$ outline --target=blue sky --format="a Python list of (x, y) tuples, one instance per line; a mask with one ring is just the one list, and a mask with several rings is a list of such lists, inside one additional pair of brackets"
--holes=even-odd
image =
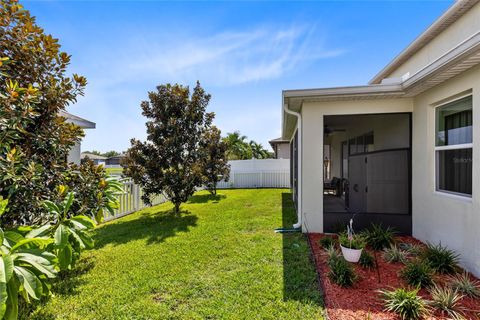
[(238, 2), (86, 1), (25, 1), (23, 5), (37, 17), (37, 22), (48, 32), (59, 38), (64, 50), (73, 56), (70, 71), (86, 76), (89, 82), (85, 95), (67, 110), (97, 123), (97, 129), (87, 131), (82, 150), (126, 150), (132, 137), (145, 139), (145, 120), (141, 114), (140, 103), (158, 84), (178, 82), (193, 87), (197, 79), (213, 97), (208, 109), (216, 113), (216, 125), (225, 133), (237, 130), (268, 147), (268, 140), (280, 136), (281, 108), (281, 91), (285, 89), (312, 88), (364, 84), (451, 5), (452, 1), (366, 1), (259, 2), (249, 1)]

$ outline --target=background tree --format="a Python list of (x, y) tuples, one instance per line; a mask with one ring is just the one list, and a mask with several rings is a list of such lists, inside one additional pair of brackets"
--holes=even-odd
[(232, 133), (227, 133), (227, 137), (223, 138), (224, 143), (226, 143), (227, 147), (227, 156), (229, 160), (240, 160), (251, 159), (252, 157), (251, 149), (249, 145), (246, 140), (247, 136), (241, 135), (240, 131), (236, 131)]
[(66, 70), (71, 58), (66, 52), (61, 52), (58, 40), (47, 34), (35, 23), (35, 19), (14, 0), (1, 0), (0, 5), (0, 65), (0, 131), (9, 133), (0, 140), (0, 195), (10, 200), (9, 211), (2, 216), (2, 224), (21, 224), (36, 223), (45, 218), (48, 213), (40, 203), (55, 196), (55, 188), (63, 178), (63, 173), (68, 169), (67, 156), (72, 146), (82, 138), (83, 132), (79, 127), (69, 123), (58, 114), (68, 105), (75, 102), (78, 95), (82, 95), (87, 79), (75, 74), (71, 77), (66, 76)]
[(221, 139), (221, 132), (217, 127), (213, 126), (204, 132), (201, 144), (201, 153), (202, 151), (201, 163), (203, 179), (204, 184), (211, 194), (216, 195), (216, 189), (217, 183), (221, 180), (228, 181), (230, 172), (230, 166), (228, 162), (226, 153), (227, 149), (227, 144)]
[(119, 156), (120, 154), (119, 152), (112, 150), (107, 152), (106, 152), (102, 154), (101, 155), (108, 158), (116, 156)]
[(223, 142), (227, 145), (227, 156), (228, 160), (245, 160), (254, 158), (255, 159), (264, 159), (273, 157), (273, 154), (268, 151), (269, 150), (264, 149), (262, 145), (252, 140), (249, 142), (247, 142), (247, 137), (243, 135), (238, 131), (231, 133), (227, 133), (227, 136), (223, 138)]
[(256, 142), (252, 140), (251, 140), (249, 144), (252, 153), (252, 157), (255, 159), (265, 159), (269, 158), (269, 152), (265, 149), (263, 148), (262, 144)]
[(201, 153), (199, 148), (204, 132), (210, 127), (214, 117), (214, 113), (206, 113), (206, 108), (209, 102), (210, 98), (198, 82), (191, 95), (189, 87), (169, 84), (158, 86), (156, 91), (149, 92), (149, 101), (141, 102), (142, 114), (149, 119), (146, 123), (147, 131), (147, 141), (143, 142), (135, 139), (131, 139), (131, 146), (127, 151), (124, 163), (124, 174), (143, 187), (144, 191), (143, 201), (149, 204), (151, 195), (163, 193), (175, 205), (175, 213), (179, 212), (181, 203), (186, 202), (191, 195), (195, 192), (195, 188), (202, 184), (202, 172), (200, 163)]

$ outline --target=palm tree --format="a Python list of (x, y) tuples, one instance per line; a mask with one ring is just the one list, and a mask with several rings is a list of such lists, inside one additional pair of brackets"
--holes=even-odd
[(227, 156), (229, 160), (240, 160), (249, 159), (252, 157), (252, 153), (251, 149), (249, 145), (246, 141), (247, 137), (243, 135), (238, 131), (231, 133), (227, 133), (227, 136), (223, 140), (227, 146)]
[(250, 148), (251, 149), (253, 158), (258, 159), (265, 159), (269, 157), (268, 152), (266, 149), (265, 150), (261, 144), (256, 142), (252, 140), (249, 144)]

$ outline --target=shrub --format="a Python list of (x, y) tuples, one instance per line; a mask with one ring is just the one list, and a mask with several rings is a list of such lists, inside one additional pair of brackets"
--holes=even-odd
[(395, 231), (390, 227), (385, 228), (380, 224), (372, 224), (369, 230), (365, 231), (365, 235), (366, 241), (368, 246), (375, 250), (381, 250), (388, 247), (394, 243), (394, 239)]
[(329, 246), (331, 247), (326, 248), (327, 256), (329, 261), (333, 259), (340, 258), (342, 257), (340, 252), (333, 246)]
[(363, 236), (359, 234), (354, 234), (350, 240), (347, 234), (348, 233), (340, 233), (339, 236), (339, 241), (342, 246), (346, 248), (355, 249), (361, 249), (365, 247), (365, 240)]
[(421, 261), (414, 261), (406, 264), (405, 268), (400, 271), (400, 275), (409, 285), (414, 286), (426, 287), (432, 285), (433, 281), (432, 279), (434, 272), (430, 266), (426, 263)]
[(397, 246), (401, 249), (407, 252), (409, 255), (416, 256), (420, 255), (424, 250), (424, 248), (423, 246), (419, 244), (401, 243)]
[(336, 256), (332, 256), (328, 261), (328, 265), (330, 269), (328, 275), (331, 280), (338, 285), (344, 287), (349, 287), (353, 285), (357, 278), (352, 265), (347, 262), (343, 257), (338, 255)]
[(388, 248), (384, 249), (383, 253), (383, 257), (386, 262), (392, 263), (397, 262), (406, 263), (408, 254), (407, 252), (401, 249), (395, 245), (392, 245)]
[(367, 269), (371, 269), (375, 267), (375, 260), (373, 256), (368, 252), (365, 250), (363, 250), (360, 257), (359, 262), (360, 266)]
[(436, 272), (444, 274), (450, 274), (455, 273), (458, 269), (458, 254), (455, 253), (447, 248), (442, 246), (441, 244), (435, 245), (428, 243), (426, 247), (421, 256)]
[(332, 237), (328, 236), (323, 236), (319, 241), (319, 242), (322, 247), (322, 248), (327, 249), (335, 245), (335, 241)]
[(86, 215), (94, 219), (99, 223), (103, 220), (105, 212), (114, 215), (114, 211), (118, 206), (117, 193), (124, 192), (122, 183), (114, 177), (108, 175), (104, 167), (96, 165), (92, 161), (87, 159), (79, 165), (71, 165), (72, 170), (66, 173), (64, 179), (67, 187), (65, 191), (72, 191), (76, 195), (71, 207), (71, 211), (78, 215)]
[(440, 286), (434, 285), (429, 291), (431, 295), (431, 306), (439, 310), (442, 314), (446, 314), (449, 319), (453, 319), (455, 320), (460, 319), (464, 319), (463, 312), (465, 310), (460, 304), (460, 300), (464, 297), (458, 291), (448, 287), (444, 288)]
[(449, 286), (453, 289), (469, 297), (474, 298), (480, 298), (480, 283), (477, 281), (471, 280), (467, 273), (463, 272), (464, 273), (456, 275), (450, 278)]
[(402, 319), (407, 320), (413, 320), (420, 319), (428, 315), (429, 311), (428, 305), (426, 301), (418, 295), (419, 288), (411, 291), (401, 288), (397, 288), (399, 289), (389, 291), (387, 290), (379, 291), (383, 296), (385, 304), (385, 310), (398, 314)]

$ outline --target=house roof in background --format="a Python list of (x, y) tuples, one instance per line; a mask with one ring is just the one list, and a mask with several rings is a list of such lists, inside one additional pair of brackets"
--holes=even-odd
[(61, 116), (67, 119), (67, 121), (79, 126), (84, 129), (93, 129), (97, 126), (96, 125), (95, 123), (67, 112), (63, 110), (59, 112), (60, 116)]
[(270, 144), (285, 143), (289, 143), (289, 141), (285, 139), (282, 138), (282, 137), (278, 137), (280, 138), (273, 139), (269, 141)]
[(86, 152), (82, 152), (81, 155), (81, 159), (83, 159), (87, 157), (90, 159), (95, 160), (105, 160), (108, 158), (103, 156), (102, 156)]
[(480, 1), (478, 0), (457, 0), (449, 9), (418, 37), (386, 66), (370, 80), (369, 84), (379, 84), (385, 78), (386, 78), (394, 71), (419, 51), (438, 35), (450, 26), (462, 16), (470, 9)]
[(269, 145), (270, 144), (273, 149), (275, 145), (285, 143), (289, 144), (290, 143), (289, 140), (283, 139), (282, 137), (278, 137), (280, 138), (273, 139), (269, 141)]

